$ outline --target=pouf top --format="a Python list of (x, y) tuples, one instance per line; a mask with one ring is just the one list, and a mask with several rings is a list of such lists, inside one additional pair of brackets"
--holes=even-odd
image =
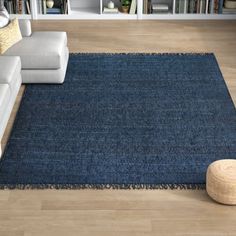
[(215, 177), (216, 178), (221, 180), (222, 181), (231, 182), (236, 184), (236, 160), (234, 159), (224, 159), (226, 160), (221, 160), (213, 162), (209, 167), (211, 170), (211, 175), (212, 173)]

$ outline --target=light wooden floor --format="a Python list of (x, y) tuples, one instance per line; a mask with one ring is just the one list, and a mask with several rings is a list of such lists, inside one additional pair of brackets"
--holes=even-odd
[[(133, 235), (137, 236), (152, 235), (188, 235), (231, 236), (236, 235), (236, 207), (223, 206), (215, 203), (209, 199), (204, 191), (181, 191), (177, 190), (137, 191), (94, 191), (90, 190), (76, 191), (60, 191), (52, 190), (12, 191), (0, 191), (0, 236), (20, 235), (29, 236), (33, 235), (56, 236), (65, 235), (72, 236), (76, 235), (85, 236), (104, 236)], [(201, 21), (195, 22), (177, 21), (109, 21), (68, 21), (64, 22), (54, 21), (40, 21), (32, 23), (35, 30), (63, 30), (68, 32), (69, 40), (69, 47), (71, 52), (214, 52), (217, 58), (234, 102), (236, 103), (236, 21), (213, 21), (209, 22)], [(21, 96), (24, 87), (18, 97), (18, 102), (15, 107), (4, 138), (2, 144), (4, 146), (10, 131)]]

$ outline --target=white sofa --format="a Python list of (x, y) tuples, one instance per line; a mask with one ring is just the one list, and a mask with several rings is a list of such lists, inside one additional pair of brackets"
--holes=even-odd
[[(13, 107), (18, 93), (22, 82), (21, 75), (21, 64), (20, 57), (16, 57), (0, 56), (0, 110), (0, 144), (2, 139), (2, 138)], [(2, 153), (1, 148), (1, 144), (0, 147), (0, 158)]]
[(30, 20), (19, 20), (20, 29), (23, 37), (23, 39), (14, 45), (5, 52), (4, 55), (0, 56), (0, 158), (1, 156), (1, 141), (14, 104), (22, 82), (25, 83), (47, 83), (60, 84), (64, 82), (69, 56), (69, 51), (67, 45), (67, 37), (66, 32), (36, 32), (32, 33)]
[(67, 36), (66, 32), (32, 32), (31, 27), (31, 22), (28, 20), (19, 20), (20, 29), (22, 34), (23, 39), (14, 45), (6, 51), (4, 55), (9, 56), (20, 56), (22, 65), (22, 79), (23, 83), (62, 83), (64, 82), (67, 66), (69, 55), (69, 51), (67, 45)]

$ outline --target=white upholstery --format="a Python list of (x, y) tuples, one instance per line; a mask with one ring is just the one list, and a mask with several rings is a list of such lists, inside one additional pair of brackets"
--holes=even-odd
[(17, 43), (7, 50), (5, 54), (11, 56), (20, 55), (22, 64), (22, 69), (60, 69), (62, 66), (63, 57), (63, 53), (67, 44), (67, 38), (65, 32), (34, 32), (30, 37), (26, 37), (22, 40)]
[(30, 20), (19, 20), (19, 26), (21, 31), (22, 37), (27, 37), (31, 36), (32, 32), (31, 28), (31, 24)]
[(1, 121), (3, 120), (4, 114), (5, 111), (9, 102), (11, 93), (10, 88), (11, 87), (7, 84), (0, 84), (0, 123), (2, 123)]
[(14, 88), (15, 78), (16, 77), (20, 74), (21, 70), (21, 64), (20, 57), (15, 57), (3, 56), (5, 57), (0, 57), (0, 69), (1, 73), (0, 78), (0, 84), (9, 84), (10, 88), (12, 89)]
[[(6, 128), (8, 121), (10, 117), (11, 112), (15, 103), (16, 98), (20, 88), (22, 82), (20, 74), (16, 79), (15, 85), (13, 90), (11, 92), (10, 98), (8, 103), (4, 110), (3, 115), (3, 117), (1, 113), (0, 126), (0, 143), (2, 138), (2, 137)], [(1, 157), (1, 148), (0, 150), (0, 159)]]
[[(63, 56), (62, 60), (63, 60), (61, 68), (56, 70), (22, 70), (22, 74), (23, 82), (26, 83), (45, 83), (43, 84), (50, 83), (58, 83), (60, 84), (64, 82), (64, 80), (66, 72), (67, 65), (69, 57), (69, 52), (68, 48), (65, 48), (64, 56)], [(34, 78), (34, 80), (31, 79)]]
[[(18, 93), (22, 82), (21, 77), (20, 62), (20, 58), (18, 57), (11, 57), (1, 56), (0, 59), (0, 72), (1, 70), (0, 77), (0, 142), (1, 140), (3, 135), (13, 107)], [(1, 149), (0, 151), (0, 157), (1, 155)]]

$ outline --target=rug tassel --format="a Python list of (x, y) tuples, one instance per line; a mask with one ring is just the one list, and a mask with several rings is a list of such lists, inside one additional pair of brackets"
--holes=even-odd
[(15, 189), (21, 190), (34, 189), (42, 190), (43, 189), (52, 189), (59, 190), (63, 189), (68, 190), (83, 190), (87, 189), (98, 190), (110, 189), (117, 190), (178, 190), (176, 189), (183, 190), (204, 190), (205, 188), (205, 184), (31, 184), (26, 184), (28, 185), (22, 184), (16, 184), (18, 185), (11, 184), (7, 184), (5, 185), (0, 185), (0, 189), (10, 190)]

